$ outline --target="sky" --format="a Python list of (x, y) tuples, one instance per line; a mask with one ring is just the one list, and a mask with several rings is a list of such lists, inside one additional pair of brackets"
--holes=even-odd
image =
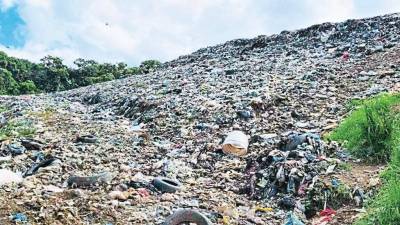
[(100, 62), (123, 62), (133, 66), (147, 59), (157, 59), (161, 61), (167, 61), (192, 52), (200, 48), (214, 45), (238, 38), (251, 38), (261, 35), (268, 35), (281, 32), (283, 30), (293, 30), (324, 22), (337, 22), (352, 18), (359, 18), (380, 15), (389, 13), (400, 12), (400, 0), (395, 0), (0, 0), (0, 50), (10, 55), (31, 60), (36, 62), (47, 55), (60, 56), (69, 66), (77, 58), (93, 59)]

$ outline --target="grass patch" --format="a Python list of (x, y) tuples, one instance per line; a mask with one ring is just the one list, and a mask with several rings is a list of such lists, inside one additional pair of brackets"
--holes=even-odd
[(29, 115), (36, 117), (43, 120), (45, 122), (47, 122), (53, 119), (54, 116), (56, 111), (55, 109), (50, 107), (46, 107), (43, 111), (34, 112), (30, 112)]
[(355, 156), (371, 162), (387, 162), (390, 158), (393, 135), (393, 130), (394, 122), (397, 112), (391, 109), (400, 104), (400, 94), (382, 94), (376, 97), (364, 100), (358, 100), (352, 104), (354, 109), (348, 117), (341, 123), (339, 127), (332, 132), (328, 137), (328, 139), (335, 140), (344, 144), (345, 147)]
[(346, 171), (351, 171), (353, 167), (352, 166), (350, 163), (346, 162), (342, 162), (337, 165), (338, 169)]
[(400, 224), (400, 124), (400, 94), (382, 94), (376, 97), (356, 102), (356, 104), (351, 104), (354, 108), (348, 117), (341, 123), (339, 127), (330, 134), (327, 138), (341, 142), (349, 149), (354, 156), (362, 158), (370, 162), (389, 162), (387, 169), (381, 174), (383, 185), (376, 196), (368, 202), (366, 214), (362, 218), (355, 222), (356, 225), (393, 225)]
[(354, 224), (359, 225), (395, 225), (399, 224), (400, 220), (400, 150), (399, 144), (397, 148), (398, 149), (394, 149), (391, 161), (388, 168), (382, 173), (382, 177), (384, 182), (383, 187), (380, 189), (378, 194), (374, 197), (370, 203), (367, 208), (367, 213), (360, 219)]
[(6, 112), (7, 110), (8, 109), (4, 106), (0, 105), (0, 113)]
[(9, 122), (4, 126), (0, 128), (0, 140), (9, 139), (7, 138), (16, 137), (31, 137), (36, 133), (36, 129), (33, 126), (33, 125), (32, 121), (28, 120), (23, 120), (19, 121), (11, 121)]
[(390, 225), (399, 224), (400, 220), (400, 114), (397, 112), (394, 122), (392, 138), (391, 143), (391, 159), (388, 168), (382, 173), (382, 177), (384, 181), (384, 184), (382, 188), (371, 204), (368, 212), (365, 217), (360, 220), (357, 224), (358, 225), (383, 224), (382, 225), (386, 224)]

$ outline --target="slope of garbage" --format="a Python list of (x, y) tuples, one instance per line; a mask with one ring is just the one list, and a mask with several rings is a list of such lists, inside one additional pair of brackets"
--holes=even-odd
[[(348, 103), (353, 99), (358, 99), (384, 92), (396, 92), (400, 90), (400, 50), (399, 46), (400, 14), (393, 14), (378, 17), (334, 23), (326, 23), (295, 31), (284, 31), (277, 35), (235, 40), (216, 46), (208, 47), (166, 63), (155, 72), (68, 91), (34, 96), (0, 96), (0, 224), (163, 224), (168, 217), (179, 209), (194, 209), (211, 224), (351, 224), (363, 210), (363, 205), (379, 186), (379, 172), (384, 167), (367, 165), (350, 155), (336, 143), (323, 139), (324, 135), (333, 129), (351, 108)], [(241, 137), (240, 143), (227, 148), (222, 146), (236, 137)], [(238, 135), (226, 138), (231, 131), (242, 131)], [(234, 147), (241, 144), (240, 152)]]

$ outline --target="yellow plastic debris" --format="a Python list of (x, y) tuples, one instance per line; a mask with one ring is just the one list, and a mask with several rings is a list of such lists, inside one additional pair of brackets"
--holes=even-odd
[(267, 207), (256, 207), (256, 210), (254, 211), (268, 212), (274, 211), (273, 210), (273, 208)]
[(223, 216), (222, 223), (225, 225), (230, 225), (230, 220), (228, 216)]

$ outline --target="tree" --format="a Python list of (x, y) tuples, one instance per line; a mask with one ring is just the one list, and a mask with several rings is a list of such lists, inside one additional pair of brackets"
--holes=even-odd
[(153, 71), (159, 67), (161, 66), (161, 62), (160, 62), (157, 60), (145, 60), (147, 61), (143, 61), (140, 66), (140, 69), (142, 73), (148, 73)]
[(20, 94), (33, 94), (38, 92), (38, 90), (34, 82), (30, 80), (29, 80), (19, 83), (19, 86)]
[(53, 91), (60, 91), (69, 89), (72, 84), (69, 75), (67, 66), (66, 66), (62, 63), (62, 59), (52, 56), (47, 56), (41, 59), (41, 64), (43, 67), (45, 71), (43, 79), (41, 80), (41, 84), (44, 90), (52, 92)]
[(0, 94), (3, 95), (15, 95), (19, 94), (19, 86), (12, 76), (11, 72), (5, 69), (0, 69)]
[(51, 56), (47, 56), (41, 59), (40, 63), (33, 63), (27, 60), (10, 57), (5, 53), (0, 51), (0, 94), (7, 94), (11, 95), (22, 94), (29, 94), (41, 92), (48, 92), (61, 91), (111, 80), (142, 73), (147, 73), (156, 69), (162, 64), (156, 60), (149, 60), (145, 61), (138, 67), (130, 67), (125, 63), (121, 62), (116, 64), (106, 63), (99, 63), (93, 60), (87, 60), (79, 58), (74, 61), (75, 67), (69, 67), (63, 64), (62, 58)]

